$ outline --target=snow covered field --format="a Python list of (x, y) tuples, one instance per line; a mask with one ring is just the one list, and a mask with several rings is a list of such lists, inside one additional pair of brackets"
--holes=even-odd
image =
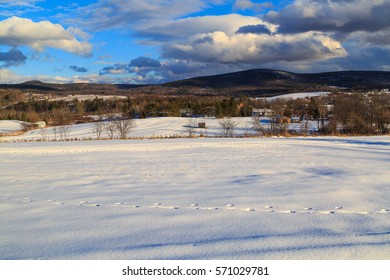
[(390, 259), (390, 137), (332, 138), (290, 138), (234, 139), (214, 138), (108, 141), (59, 142), (0, 143), (0, 259)]
[[(161, 118), (136, 119), (135, 122), (136, 127), (130, 132), (129, 137), (167, 137), (188, 136), (188, 129), (186, 129), (190, 120), (196, 127), (199, 122), (206, 122), (206, 129), (197, 128), (193, 131), (195, 136), (204, 135), (209, 137), (222, 136), (223, 132), (217, 118), (196, 118), (192, 119), (172, 117), (165, 117)], [(37, 129), (29, 131), (22, 135), (5, 137), (1, 137), (0, 141), (22, 141), (26, 140), (30, 141), (41, 140), (44, 138), (48, 140), (60, 139), (59, 135), (55, 136), (53, 131), (53, 127), (49, 127), (42, 129)], [(84, 124), (78, 124), (69, 126), (69, 130), (67, 139), (96, 139), (96, 134), (93, 133), (93, 123), (86, 123)], [(234, 131), (234, 136), (253, 135), (257, 133), (252, 129), (252, 118), (247, 117), (243, 118), (232, 118), (238, 124)], [(7, 133), (20, 129), (20, 122), (16, 121), (6, 121), (0, 121), (0, 133)], [(305, 130), (305, 122), (300, 123), (293, 123), (289, 124), (289, 129), (301, 132)], [(313, 132), (317, 130), (317, 121), (309, 121), (308, 126), (308, 130)], [(264, 127), (269, 127), (269, 120), (265, 119), (262, 121)], [(107, 134), (103, 131), (102, 138), (109, 138)]]
[(23, 129), (23, 123), (25, 122), (13, 120), (12, 121), (4, 120), (0, 120), (0, 135), (3, 134), (11, 133), (15, 132), (20, 131)]
[(322, 96), (330, 94), (330, 92), (303, 92), (301, 93), (297, 93), (285, 94), (266, 98), (266, 100), (270, 101), (274, 101), (274, 100), (283, 98), (284, 99), (295, 99), (313, 97)]

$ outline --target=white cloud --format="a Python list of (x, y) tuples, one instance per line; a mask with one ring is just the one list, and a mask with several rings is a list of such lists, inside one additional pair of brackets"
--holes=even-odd
[(131, 79), (127, 78), (123, 78), (123, 80), (119, 80), (116, 78), (105, 76), (101, 76), (97, 74), (93, 74), (81, 76), (77, 75), (69, 77), (59, 76), (38, 75), (24, 76), (19, 75), (11, 70), (5, 69), (0, 69), (0, 82), (7, 84), (16, 84), (32, 80), (37, 80), (48, 83), (108, 83), (106, 84), (112, 83), (116, 83), (121, 82), (125, 83), (127, 82), (131, 82)]
[(252, 1), (248, 0), (237, 0), (234, 5), (233, 7), (236, 9), (243, 9), (241, 10), (249, 9), (253, 8), (254, 3)]
[(42, 0), (25, 0), (21, 1), (9, 0), (0, 0), (0, 4), (3, 3), (7, 3), (5, 4), (9, 3), (12, 4), (16, 6), (20, 6), (27, 5), (31, 3), (34, 3), (44, 1)]
[(24, 81), (26, 80), (22, 77), (7, 69), (4, 69), (0, 68), (0, 79), (1, 83), (8, 84), (19, 83)]
[(224, 64), (244, 64), (248, 67), (256, 67), (261, 64), (265, 63), (283, 61), (289, 62), (323, 60), (347, 56), (347, 52), (340, 43), (329, 35), (321, 32), (305, 32), (294, 34), (278, 34), (278, 26), (267, 22), (257, 17), (245, 16), (237, 14), (227, 14), (229, 15), (193, 17), (171, 21), (167, 23), (138, 30), (138, 35), (162, 44), (162, 57), (166, 59), (176, 59), (185, 61), (208, 62)]
[(174, 20), (201, 10), (212, 5), (221, 4), (225, 2), (229, 2), (229, 0), (214, 0), (210, 1), (200, 0), (161, 0), (157, 1), (153, 0), (100, 0), (95, 3), (82, 7), (76, 10), (72, 17), (68, 17), (67, 21), (71, 23), (76, 22), (82, 22), (83, 25), (92, 30), (107, 30), (115, 28), (123, 28), (128, 27), (157, 25), (170, 20)]
[(280, 26), (277, 31), (286, 34), (294, 34), (312, 31), (322, 32), (336, 39), (341, 43), (348, 53), (348, 57), (326, 62), (319, 64), (311, 63), (312, 69), (323, 71), (330, 70), (350, 69), (385, 70), (389, 60), (390, 52), (390, 21), (388, 20), (390, 13), (390, 0), (294, 0), (291, 4), (286, 6), (277, 12), (272, 11), (262, 18)]
[(347, 40), (355, 42), (359, 42), (360, 45), (368, 46), (372, 46), (385, 47), (385, 46), (390, 47), (390, 26), (389, 28), (377, 31), (376, 32), (358, 31), (352, 33), (347, 36)]
[(20, 16), (27, 12), (31, 13), (32, 12), (36, 12), (44, 10), (42, 9), (44, 8), (38, 6), (37, 3), (45, 0), (26, 0), (22, 1), (4, 0), (0, 0), (0, 16), (8, 17), (15, 16)]
[(251, 9), (256, 10), (261, 10), (264, 8), (268, 8), (273, 6), (272, 3), (269, 2), (255, 3), (250, 0), (236, 0), (233, 6), (234, 9), (241, 10), (247, 10)]
[(138, 28), (138, 35), (141, 36), (147, 37), (153, 40), (162, 41), (175, 39), (178, 40), (185, 39), (196, 34), (218, 31), (231, 35), (235, 34), (241, 26), (256, 25), (264, 25), (272, 32), (276, 31), (277, 26), (266, 22), (256, 17), (244, 16), (237, 14), (227, 14), (229, 15), (215, 16), (192, 17), (169, 22), (155, 26), (151, 26), (147, 28)]
[(0, 5), (3, 5), (11, 7), (34, 7), (34, 4), (38, 3), (36, 2), (41, 2), (44, 0), (25, 0), (21, 1), (7, 0), (0, 0)]
[(91, 35), (85, 32), (78, 28), (72, 27), (70, 27), (66, 30), (75, 36), (76, 37), (80, 38), (84, 40), (88, 40), (91, 39)]
[(254, 64), (265, 63), (273, 61), (299, 61), (322, 60), (339, 57), (345, 57), (347, 53), (340, 43), (323, 34), (314, 32), (309, 32), (291, 35), (273, 34), (238, 34), (230, 35), (220, 31), (204, 34), (197, 34), (189, 38), (188, 42), (167, 44), (163, 48), (163, 56), (167, 58), (190, 59), (205, 62), (210, 61), (222, 63), (243, 63)]
[(79, 29), (72, 28), (65, 30), (61, 25), (52, 23), (48, 21), (34, 22), (29, 19), (16, 17), (12, 17), (0, 22), (0, 45), (6, 45), (14, 47), (21, 46), (27, 46), (37, 51), (41, 51), (48, 47), (60, 49), (81, 56), (90, 56), (92, 51), (92, 45), (85, 41), (80, 41), (75, 37), (75, 33), (82, 34)]

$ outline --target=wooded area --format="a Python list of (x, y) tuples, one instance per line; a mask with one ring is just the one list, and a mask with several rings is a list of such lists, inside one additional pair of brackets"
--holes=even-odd
[[(18, 92), (0, 91), (0, 119), (7, 120), (11, 119), (29, 122), (45, 121), (48, 125), (64, 125), (94, 121), (88, 116), (95, 115), (101, 115), (118, 114), (125, 118), (134, 118), (161, 117), (167, 116), (174, 117), (214, 117), (218, 118), (231, 117), (247, 117), (252, 115), (252, 109), (270, 109), (274, 112), (273, 121), (293, 117), (302, 122), (309, 120), (317, 121), (319, 134), (327, 135), (338, 134), (356, 135), (383, 134), (389, 133), (390, 117), (390, 94), (386, 92), (356, 93), (351, 94), (341, 93), (336, 93), (308, 98), (288, 99), (277, 98), (271, 100), (264, 98), (253, 98), (242, 96), (237, 98), (222, 96), (163, 96), (156, 94), (141, 94), (119, 98), (115, 97), (108, 99), (101, 97), (96, 97), (90, 100), (79, 100), (73, 97), (72, 101), (39, 99)], [(278, 135), (281, 129), (279, 124), (278, 129)], [(260, 132), (262, 128), (257, 128)]]

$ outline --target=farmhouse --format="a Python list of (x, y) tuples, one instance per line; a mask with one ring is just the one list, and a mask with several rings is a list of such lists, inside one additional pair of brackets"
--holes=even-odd
[(252, 111), (252, 117), (270, 117), (275, 115), (277, 113), (274, 110), (270, 109), (262, 108), (264, 109), (257, 109), (253, 108)]
[(291, 123), (300, 123), (301, 122), (301, 118), (298, 116), (291, 116)]

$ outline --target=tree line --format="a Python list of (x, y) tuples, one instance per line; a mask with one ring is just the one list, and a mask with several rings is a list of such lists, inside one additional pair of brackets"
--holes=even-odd
[(47, 100), (31, 99), (8, 102), (4, 99), (3, 105), (0, 109), (0, 119), (15, 119), (28, 122), (45, 121), (50, 124), (57, 125), (62, 125), (82, 121), (84, 116), (95, 115), (120, 114), (134, 118), (160, 117), (165, 116), (178, 117), (182, 116), (182, 111), (190, 112), (191, 116), (213, 116), (217, 117), (230, 116), (250, 116), (252, 103), (249, 98), (241, 98), (211, 97), (185, 96), (167, 97), (159, 95), (152, 95), (138, 95), (125, 98), (112, 98), (108, 99), (101, 97), (97, 97), (90, 100), (79, 100), (76, 98), (70, 101), (58, 100)]
[[(317, 122), (318, 133), (323, 135), (338, 134), (356, 135), (383, 134), (389, 133), (390, 119), (390, 94), (385, 92), (347, 94), (343, 93), (336, 93), (308, 98), (290, 99), (277, 98), (271, 100), (263, 98), (252, 98), (245, 96), (238, 97), (202, 96), (162, 96), (157, 94), (137, 95), (120, 98), (105, 99), (97, 97), (90, 100), (79, 100), (75, 97), (72, 101), (56, 100), (51, 101), (26, 98), (22, 95), (14, 96), (10, 94), (0, 93), (1, 104), (0, 111), (0, 119), (15, 119), (28, 122), (44, 121), (51, 125), (66, 125), (79, 122), (89, 122), (94, 119), (87, 117), (93, 115), (109, 115), (117, 114), (127, 119), (168, 116), (175, 117), (195, 117), (206, 116), (219, 118), (246, 117), (251, 116), (254, 108), (271, 109), (274, 113), (271, 124), (271, 131), (264, 128), (254, 120), (254, 127), (259, 133), (282, 134), (287, 132), (287, 124), (283, 121), (275, 121), (293, 117), (298, 118), (302, 122), (313, 120)], [(232, 125), (220, 122), (226, 126)]]
[(316, 121), (318, 134), (323, 135), (359, 135), (388, 134), (390, 126), (390, 94), (382, 92), (373, 92), (365, 94), (360, 93), (342, 94), (333, 94), (293, 100), (285, 99), (277, 99), (263, 106), (274, 110), (275, 114), (272, 119), (270, 128), (267, 130), (259, 124), (259, 120), (254, 120), (254, 128), (259, 132), (265, 134), (287, 134), (287, 122), (284, 122), (285, 117), (289, 118), (293, 117), (297, 118), (306, 125), (309, 120)]

